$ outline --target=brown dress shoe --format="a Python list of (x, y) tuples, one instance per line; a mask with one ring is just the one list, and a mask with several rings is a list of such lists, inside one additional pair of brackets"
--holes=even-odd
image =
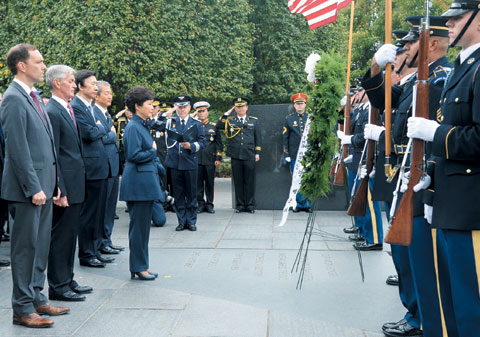
[(50, 304), (51, 303), (47, 303), (45, 304), (35, 308), (38, 314), (45, 314), (51, 316), (56, 316), (65, 314), (69, 312), (71, 310), (67, 307), (56, 307)]
[(45, 328), (50, 327), (55, 323), (50, 319), (42, 317), (36, 313), (30, 313), (32, 314), (25, 315), (21, 317), (19, 317), (13, 316), (13, 324), (16, 325), (22, 325), (31, 328)]

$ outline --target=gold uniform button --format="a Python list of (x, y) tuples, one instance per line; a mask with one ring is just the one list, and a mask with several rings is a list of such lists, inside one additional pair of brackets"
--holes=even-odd
[(456, 99), (455, 97), (455, 99), (456, 104), (459, 100), (458, 96)]
[(470, 174), (471, 173), (471, 169), (467, 169), (466, 172), (468, 174)]

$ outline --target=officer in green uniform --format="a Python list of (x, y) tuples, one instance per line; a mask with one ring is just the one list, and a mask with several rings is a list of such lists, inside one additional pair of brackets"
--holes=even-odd
[[(227, 137), (227, 155), (231, 157), (232, 170), (235, 192), (235, 204), (236, 213), (244, 212), (255, 213), (255, 164), (260, 160), (261, 144), (261, 140), (260, 129), (257, 117), (247, 115), (248, 106), (249, 100), (244, 97), (236, 97), (233, 101), (234, 107), (225, 113), (221, 117), (217, 124), (217, 128), (224, 131)], [(237, 114), (234, 116), (229, 116), (234, 109)]]
[(206, 142), (205, 148), (201, 149), (198, 153), (198, 165), (197, 188), (198, 213), (207, 212), (211, 214), (215, 213), (213, 201), (214, 197), (214, 188), (215, 168), (221, 163), (223, 147), (220, 130), (217, 130), (216, 123), (210, 122), (208, 120), (209, 110), (210, 104), (205, 101), (200, 101), (193, 105), (198, 119), (202, 124)]

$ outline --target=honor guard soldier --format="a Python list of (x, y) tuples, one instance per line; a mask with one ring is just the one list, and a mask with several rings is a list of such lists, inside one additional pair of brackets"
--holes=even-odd
[[(165, 164), (171, 171), (173, 190), (173, 194), (175, 201), (175, 208), (178, 220), (177, 232), (186, 229), (193, 231), (197, 230), (196, 224), (197, 218), (197, 182), (198, 160), (198, 153), (205, 145), (205, 139), (202, 124), (198, 121), (189, 116), (191, 97), (186, 95), (178, 95), (173, 100), (177, 115), (165, 120), (166, 116), (161, 117), (162, 121), (155, 128), (159, 131), (167, 132), (167, 143), (168, 151)], [(166, 113), (167, 117), (173, 113), (173, 109)]]
[(480, 0), (456, 0), (442, 16), (446, 17), (450, 47), (459, 46), (461, 50), (454, 63), (454, 68), (447, 79), (440, 98), (440, 109), (436, 120), (429, 120), (417, 117), (408, 119), (408, 136), (431, 142), (433, 159), (429, 161), (429, 174), (432, 182), (425, 197), (425, 216), (433, 228), (432, 232), (438, 277), (438, 287), (445, 323), (442, 327), (442, 336), (478, 336), (480, 332), (480, 276), (479, 272), (480, 258), (480, 209), (478, 205), (478, 192), (480, 188), (480, 124)]
[(198, 156), (198, 167), (197, 190), (198, 213), (201, 213), (205, 211), (212, 214), (215, 213), (213, 201), (214, 199), (214, 188), (215, 168), (220, 164), (222, 157), (223, 146), (220, 132), (217, 128), (215, 123), (208, 121), (209, 109), (210, 105), (208, 102), (202, 101), (194, 104), (194, 108), (197, 114), (198, 120), (202, 123), (206, 142), (205, 148), (199, 151)]
[[(308, 95), (301, 93), (296, 93), (290, 98), (294, 105), (295, 112), (286, 116), (283, 129), (283, 148), (285, 161), (290, 164), (290, 170), (293, 175), (297, 154), (299, 148), (305, 125), (309, 116), (305, 111), (307, 105)], [(307, 198), (304, 198), (300, 192), (297, 192), (296, 199), (297, 205), (293, 211), (296, 212), (305, 211), (310, 213), (312, 212), (311, 203)]]
[(122, 174), (125, 163), (125, 155), (123, 145), (123, 139), (124, 131), (128, 122), (132, 118), (132, 114), (126, 106), (125, 109), (119, 112), (113, 116), (113, 120), (118, 140), (120, 167), (119, 174)]
[[(421, 191), (415, 194), (413, 212), (413, 232), (411, 246), (392, 245), (392, 256), (398, 275), (400, 286), (400, 296), (404, 305), (408, 311), (405, 318), (395, 323), (388, 323), (383, 326), (383, 332), (388, 336), (414, 336), (419, 335), (442, 336), (442, 321), (449, 320), (453, 313), (441, 309), (437, 294), (434, 251), (430, 226), (425, 222)], [(446, 57), (448, 46), (448, 30), (445, 25), (446, 19), (441, 17), (430, 16), (430, 33), (428, 50), (429, 96), (429, 117), (436, 120), (440, 96), (451, 66)], [(392, 120), (392, 140), (393, 148), (392, 159), (400, 164), (405, 154), (409, 136), (407, 134), (407, 118), (412, 115), (413, 89), (418, 78), (415, 72), (403, 87), (392, 86), (392, 107), (398, 108)], [(380, 67), (395, 60), (397, 47), (390, 45), (384, 45), (377, 52), (372, 63), (371, 71), (366, 75), (363, 82), (373, 106), (384, 109), (384, 87)], [(420, 45), (419, 41), (421, 16), (412, 16), (405, 19), (413, 27), (403, 39), (406, 43), (404, 47), (407, 67), (414, 68), (418, 67), (419, 60), (418, 56)], [(369, 124), (365, 127), (365, 138), (377, 140), (384, 134), (382, 127)], [(430, 153), (431, 148), (428, 144), (425, 149), (426, 157)], [(399, 178), (396, 174), (393, 183)]]
[[(244, 212), (255, 213), (255, 164), (260, 160), (261, 144), (261, 139), (260, 130), (257, 117), (247, 115), (248, 106), (249, 100), (244, 97), (236, 97), (233, 101), (234, 106), (221, 117), (217, 125), (217, 128), (224, 131), (227, 137), (227, 155), (231, 157), (232, 170), (235, 192), (235, 204), (236, 213)], [(237, 116), (229, 116), (234, 109)]]

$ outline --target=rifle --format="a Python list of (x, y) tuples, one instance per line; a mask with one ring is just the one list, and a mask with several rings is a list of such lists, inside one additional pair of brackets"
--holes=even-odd
[[(391, 218), (390, 228), (385, 238), (385, 242), (393, 244), (404, 245), (409, 245), (411, 241), (413, 229), (413, 199), (414, 195), (413, 188), (419, 181), (423, 173), (424, 141), (420, 139), (413, 139), (413, 146), (411, 162), (410, 178), (407, 191), (403, 195), (394, 217)], [(428, 69), (428, 48), (430, 31), (429, 26), (429, 1), (425, 0), (425, 16), (422, 20), (420, 36), (418, 76), (417, 79), (417, 94), (415, 114), (419, 117), (429, 118), (429, 100)]]
[[(367, 174), (362, 180), (348, 209), (347, 214), (351, 216), (357, 216), (361, 217), (365, 216), (368, 198), (369, 176), (372, 171), (374, 167), (375, 145), (376, 145), (374, 140), (368, 140), (367, 147), (367, 153), (366, 164)], [(370, 104), (369, 119), (369, 123), (377, 125), (379, 124), (379, 109), (373, 108)]]
[[(336, 169), (333, 184), (339, 186), (345, 186), (345, 167), (344, 160), (348, 155), (348, 147), (343, 146), (343, 152), (341, 149), (341, 157), (337, 161)], [(350, 125), (351, 103), (351, 98), (349, 90), (347, 92), (347, 101), (345, 106), (344, 115), (344, 129), (345, 135), (350, 135)]]

